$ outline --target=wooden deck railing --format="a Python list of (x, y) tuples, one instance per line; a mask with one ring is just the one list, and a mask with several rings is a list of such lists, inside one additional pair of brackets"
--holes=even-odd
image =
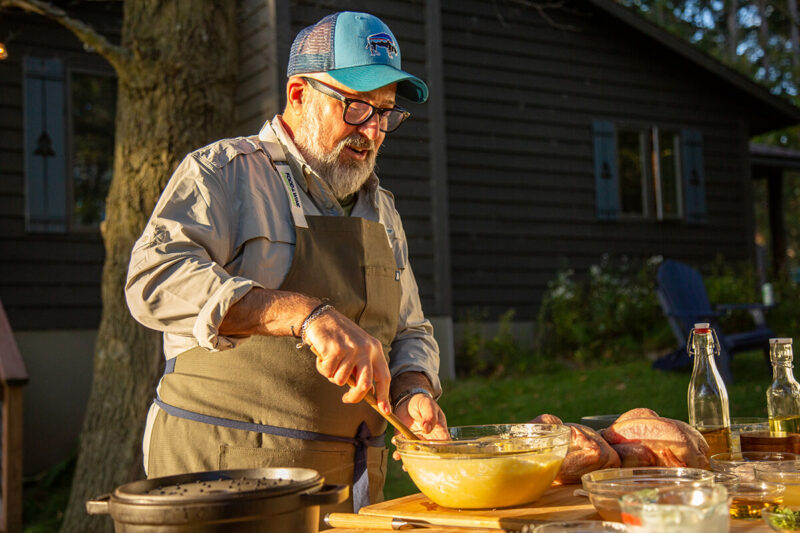
[(18, 533), (22, 531), (22, 484), (23, 462), (23, 394), (22, 387), (29, 381), (24, 363), (20, 354), (4, 309), (0, 301), (0, 388), (2, 392), (2, 438), (0, 484), (0, 533)]

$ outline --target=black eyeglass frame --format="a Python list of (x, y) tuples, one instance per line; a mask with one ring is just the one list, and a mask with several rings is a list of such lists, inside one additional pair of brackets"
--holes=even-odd
[[(367, 122), (377, 113), (380, 119), (386, 113), (395, 112), (400, 112), (402, 118), (393, 129), (385, 129), (380, 126), (380, 120), (379, 121), (379, 127), (382, 132), (389, 133), (395, 131), (411, 116), (410, 112), (398, 106), (390, 108), (383, 108), (377, 107), (365, 101), (347, 97), (325, 84), (315, 79), (307, 77), (300, 77), (304, 80), (313, 88), (321, 93), (340, 101), (344, 103), (342, 118), (344, 122), (350, 125), (357, 126), (361, 125)], [(347, 120), (346, 116), (349, 108), (352, 103), (358, 103), (366, 105), (370, 107), (371, 111), (364, 119), (359, 122), (354, 122)]]

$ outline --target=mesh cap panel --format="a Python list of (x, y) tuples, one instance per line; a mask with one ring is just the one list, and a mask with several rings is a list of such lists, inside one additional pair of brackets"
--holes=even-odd
[(325, 17), (316, 24), (302, 29), (292, 44), (286, 75), (291, 76), (298, 74), (316, 72), (325, 72), (334, 68), (334, 56), (333, 49), (335, 25), (338, 14), (333, 14)]

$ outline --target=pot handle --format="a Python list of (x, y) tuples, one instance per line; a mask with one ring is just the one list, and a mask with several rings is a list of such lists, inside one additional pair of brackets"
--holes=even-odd
[(109, 514), (109, 501), (111, 495), (107, 493), (96, 497), (96, 498), (87, 501), (85, 505), (87, 513), (90, 515)]
[(345, 501), (349, 495), (349, 485), (323, 485), (319, 491), (311, 493), (306, 493), (301, 495), (301, 498), (304, 504), (311, 506), (312, 505), (326, 505), (337, 504)]

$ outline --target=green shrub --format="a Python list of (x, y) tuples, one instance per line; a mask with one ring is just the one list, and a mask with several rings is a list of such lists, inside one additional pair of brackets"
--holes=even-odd
[(498, 317), (497, 328), (493, 334), (488, 334), (488, 313), (484, 310), (473, 310), (459, 320), (464, 330), (460, 346), (456, 354), (456, 371), (459, 376), (483, 376), (493, 378), (531, 373), (543, 373), (562, 365), (541, 358), (529, 343), (523, 341), (513, 332), (513, 320), (516, 314), (514, 309), (509, 309)]
[[(761, 297), (757, 273), (754, 267), (748, 263), (744, 262), (737, 263), (725, 261), (723, 257), (718, 256), (709, 266), (700, 270), (703, 274), (704, 284), (712, 307), (717, 304), (754, 303), (761, 303)], [(722, 331), (737, 332), (745, 331), (754, 328), (754, 322), (751, 314), (747, 310), (731, 311), (719, 317), (718, 321)]]
[(562, 359), (580, 365), (603, 361), (622, 361), (644, 357), (648, 353), (655, 351), (662, 352), (675, 344), (654, 292), (656, 271), (663, 259), (655, 257), (638, 264), (623, 258), (614, 265), (608, 256), (603, 256), (600, 264), (591, 266), (586, 278), (576, 279), (573, 270), (561, 270), (549, 285), (543, 300), (537, 321), (536, 336), (536, 350), (542, 357)]
[[(547, 287), (536, 322), (535, 343), (529, 347), (512, 334), (513, 309), (500, 316), (496, 333), (487, 334), (486, 324), (488, 315), (485, 311), (474, 311), (460, 321), (464, 327), (464, 333), (456, 361), (458, 374), (462, 376), (498, 376), (544, 371), (567, 364), (580, 367), (606, 362), (616, 363), (660, 356), (676, 348), (677, 343), (657, 299), (655, 292), (657, 270), (662, 262), (662, 257), (653, 257), (643, 261), (633, 261), (623, 258), (615, 261), (604, 255), (599, 264), (592, 266), (579, 278), (572, 269), (561, 269)], [(700, 269), (711, 304), (761, 302), (761, 293), (755, 269), (749, 263), (732, 263), (718, 258)], [(800, 307), (794, 304), (800, 300), (800, 287), (787, 279), (774, 282), (777, 305), (767, 313), (767, 324), (780, 336), (792, 336), (800, 330)], [(726, 332), (741, 332), (755, 327), (749, 312), (743, 310), (728, 313), (719, 317), (719, 327)]]

